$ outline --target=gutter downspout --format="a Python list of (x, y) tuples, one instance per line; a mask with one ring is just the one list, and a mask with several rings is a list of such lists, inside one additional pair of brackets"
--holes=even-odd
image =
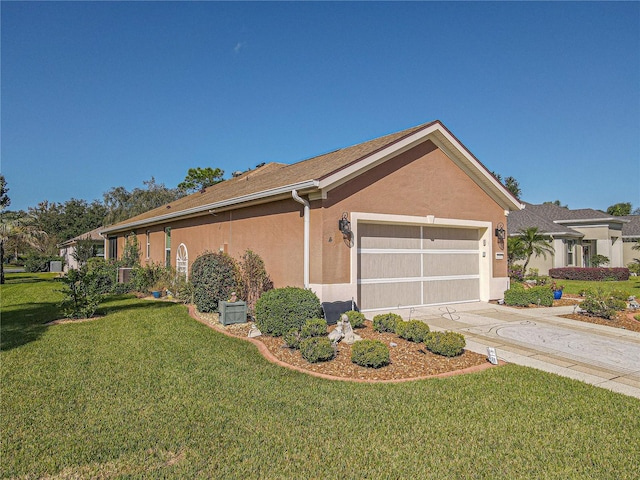
[(309, 221), (310, 213), (310, 205), (309, 201), (302, 198), (298, 195), (297, 190), (293, 189), (291, 192), (293, 200), (303, 205), (304, 207), (304, 288), (306, 289), (310, 288), (310, 271), (309, 267), (310, 251), (310, 219)]

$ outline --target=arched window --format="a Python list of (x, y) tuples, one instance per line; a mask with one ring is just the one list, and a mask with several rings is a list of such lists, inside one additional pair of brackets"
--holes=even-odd
[(186, 247), (184, 243), (181, 243), (177, 249), (176, 262), (176, 270), (178, 275), (183, 276), (185, 280), (188, 280), (188, 252)]

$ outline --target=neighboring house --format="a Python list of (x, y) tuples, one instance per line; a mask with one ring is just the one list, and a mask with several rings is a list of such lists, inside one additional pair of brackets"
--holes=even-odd
[(80, 241), (91, 240), (95, 248), (95, 256), (104, 258), (104, 238), (99, 234), (103, 227), (100, 227), (91, 231), (78, 236), (64, 242), (58, 245), (59, 249), (59, 254), (64, 260), (64, 272), (66, 272), (70, 269), (78, 269), (78, 263), (75, 257), (77, 246)]
[(573, 210), (552, 204), (544, 204), (538, 205), (525, 203), (525, 208), (510, 214), (508, 220), (509, 236), (517, 236), (519, 231), (532, 227), (537, 227), (540, 234), (550, 237), (555, 254), (545, 257), (532, 257), (529, 267), (538, 269), (540, 274), (547, 275), (550, 268), (571, 267), (591, 267), (591, 258), (595, 255), (602, 255), (610, 259), (607, 267), (624, 267), (632, 260), (627, 257), (627, 246), (623, 248), (624, 230), (630, 222), (628, 217), (616, 217), (599, 210), (587, 209), (579, 209)]
[(186, 275), (194, 259), (205, 251), (222, 251), (238, 259), (248, 248), (260, 255), (276, 287), (295, 286), (311, 288), (324, 301), (355, 299), (362, 310), (386, 310), (402, 307), (500, 299), (508, 285), (505, 240), (496, 238), (496, 228), (505, 225), (508, 212), (522, 208), (520, 203), (438, 120), (290, 165), (270, 163), (156, 209), (103, 229), (108, 258), (117, 258), (122, 252), (126, 235), (136, 234), (142, 249), (142, 262), (170, 265)]
[(626, 267), (631, 263), (635, 262), (636, 260), (640, 261), (640, 250), (634, 250), (633, 247), (639, 245), (640, 237), (640, 215), (631, 215), (627, 216), (619, 217), (629, 222), (623, 225), (622, 235), (623, 245), (623, 262)]

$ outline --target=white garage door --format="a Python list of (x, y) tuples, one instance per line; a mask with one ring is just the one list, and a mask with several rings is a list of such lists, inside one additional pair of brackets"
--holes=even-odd
[(358, 291), (361, 309), (379, 309), (473, 301), (479, 300), (480, 232), (474, 229), (386, 224), (358, 223)]

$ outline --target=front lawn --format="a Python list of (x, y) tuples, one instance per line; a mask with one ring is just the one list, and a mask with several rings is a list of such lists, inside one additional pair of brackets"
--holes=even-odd
[(556, 284), (564, 286), (564, 293), (566, 293), (578, 295), (587, 290), (601, 289), (605, 292), (609, 292), (615, 290), (621, 290), (640, 298), (640, 277), (631, 277), (626, 281), (593, 281), (555, 279)]
[(112, 296), (97, 312), (105, 316), (88, 322), (43, 326), (56, 317), (59, 285), (50, 279), (31, 278), (28, 284), (8, 274), (9, 284), (0, 287), (2, 311), (0, 475), (4, 478), (123, 478), (552, 478), (635, 478), (640, 460), (640, 400), (536, 370), (510, 365), (476, 374), (396, 384), (361, 384), (323, 380), (269, 364), (250, 343), (224, 336), (191, 319), (182, 305)]

